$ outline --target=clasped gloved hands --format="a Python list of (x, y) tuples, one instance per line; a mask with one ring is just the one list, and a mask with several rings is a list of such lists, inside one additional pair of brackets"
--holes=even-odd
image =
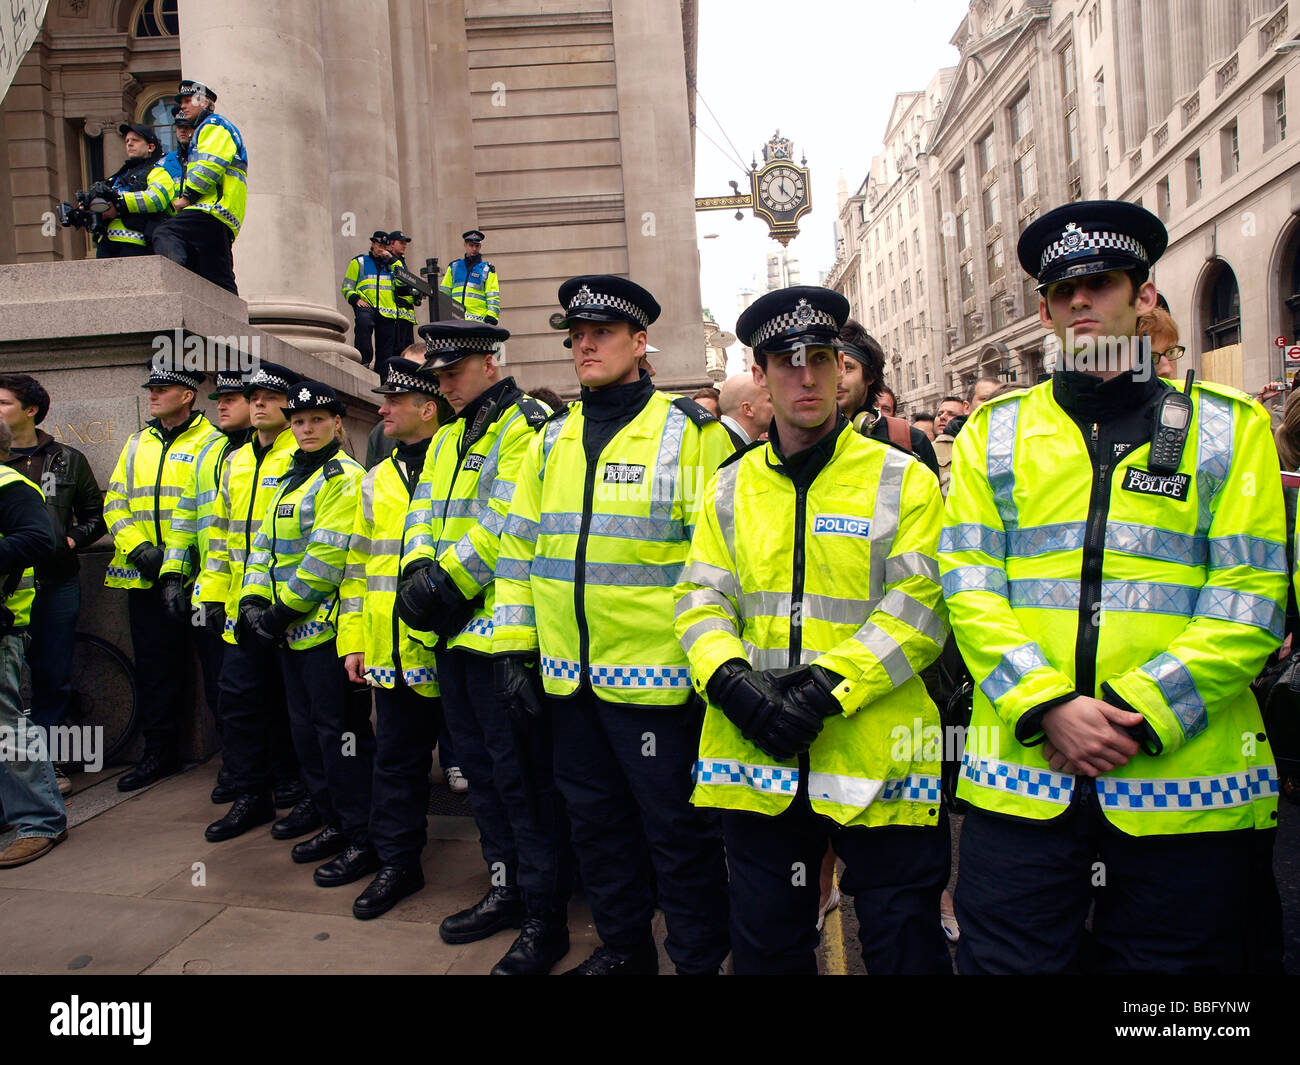
[(741, 658), (725, 662), (708, 682), (707, 691), (709, 697), (737, 727), (744, 736), (770, 755), (781, 760), (789, 760), (806, 751), (820, 733), (825, 717), (840, 713), (842, 709), (832, 693), (839, 678), (821, 667), (805, 666), (756, 672)]
[(174, 624), (183, 624), (189, 620), (190, 612), (190, 597), (186, 591), (182, 574), (170, 573), (159, 578), (159, 585), (162, 609), (165, 617)]
[(441, 637), (449, 638), (459, 634), (472, 618), (480, 603), (480, 599), (467, 600), (450, 577), (435, 561), (422, 559), (410, 564), (400, 582), (397, 594), (397, 613), (399, 618), (414, 630), (431, 631)]
[(236, 625), (236, 641), (247, 647), (255, 641), (272, 644), (279, 640), (288, 628), (303, 615), (276, 601), (273, 606), (253, 595), (240, 600), (239, 615)]
[(146, 580), (153, 582), (158, 579), (160, 570), (164, 560), (164, 552), (160, 547), (148, 542), (140, 544), (127, 555), (127, 559), (141, 574)]

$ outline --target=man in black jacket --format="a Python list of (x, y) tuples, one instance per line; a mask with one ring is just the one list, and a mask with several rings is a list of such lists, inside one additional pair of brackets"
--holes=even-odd
[[(38, 587), (31, 614), (27, 660), (32, 676), (31, 722), (46, 730), (63, 723), (71, 692), (71, 665), (81, 596), (77, 553), (95, 542), (107, 531), (103, 516), (103, 496), (85, 455), (37, 428), (48, 412), (51, 397), (36, 379), (23, 374), (0, 374), (0, 418), (8, 424), (14, 437), (7, 464), (42, 488), (55, 540), (55, 551), (35, 568)], [(56, 767), (60, 790), (66, 793), (71, 785)]]

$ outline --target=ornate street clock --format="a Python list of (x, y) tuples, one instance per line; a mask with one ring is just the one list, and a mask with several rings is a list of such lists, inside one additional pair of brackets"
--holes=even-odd
[[(761, 169), (756, 162), (752, 164), (749, 174), (751, 188), (749, 194), (740, 194), (737, 182), (731, 183), (736, 194), (732, 196), (696, 198), (696, 210), (710, 210), (748, 207), (767, 222), (771, 236), (785, 246), (799, 233), (798, 219), (811, 210), (809, 171), (806, 166), (806, 157), (797, 166), (792, 160), (792, 141), (781, 137), (778, 129), (762, 151), (764, 163)], [(744, 215), (738, 209), (736, 217), (741, 219)]]

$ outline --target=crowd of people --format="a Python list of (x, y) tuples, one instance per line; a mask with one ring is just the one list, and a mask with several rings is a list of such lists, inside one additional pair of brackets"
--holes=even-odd
[[(384, 361), (372, 467), (349, 457), (336, 393), (275, 363), (215, 377), (216, 425), (195, 409), (202, 375), (152, 363), (146, 382), (152, 420), (125, 444), (102, 505), (70, 458), (71, 496), (38, 489), (57, 459), (35, 430), (49, 402), (31, 378), (0, 377), (0, 412), (15, 443), (0, 473), (0, 560), (12, 622), (0, 645), (0, 707), (18, 728), (16, 670), (41, 597), (106, 525), (115, 548), (106, 583), (127, 593), (146, 754), (116, 785), (132, 791), (178, 772), (185, 663), (196, 646), (223, 753), (212, 801), (230, 806), (204, 833), (214, 845), (267, 826), (325, 890), (366, 880), (352, 914), (371, 920), (421, 889), (432, 752), (445, 733), (466, 781), (483, 853), (483, 898), (439, 923), (449, 944), (519, 930), (493, 974), (547, 974), (569, 950), (568, 900), (582, 890), (601, 943), (573, 973), (634, 976), (659, 970), (651, 917), (664, 912), (667, 954), (679, 973), (815, 973), (820, 919), (840, 886), (853, 900), (869, 973), (951, 973), (950, 939), (960, 972), (1280, 972), (1281, 908), (1271, 866), (1280, 778), (1251, 685), (1294, 623), (1292, 536), (1268, 414), (1239, 391), (1199, 381), (1188, 392), (1137, 365), (1058, 372), (1028, 389), (983, 379), (939, 404), (931, 433), (892, 414), (882, 351), (833, 290), (803, 285), (764, 294), (736, 322), (755, 368), (692, 400), (655, 390), (646, 340), (661, 310), (651, 292), (628, 278), (587, 274), (561, 284), (553, 323), (572, 352), (581, 397), (568, 407), (522, 391), (496, 359), (510, 332), (486, 315), (420, 326), (421, 341)], [(1161, 222), (1134, 204), (1090, 200), (1048, 211), (1021, 235), (1018, 258), (1040, 287), (1042, 321), (1058, 336), (1133, 337), (1157, 303), (1149, 273), (1168, 241)], [(49, 762), (0, 763), (0, 805), (20, 833), (0, 867), (35, 860), (66, 836), (63, 807)], [(948, 896), (952, 805), (965, 810), (955, 903)], [(1294, 402), (1276, 442), (1292, 468), (1300, 451)], [(930, 667), (953, 658), (970, 683), (941, 693)], [(1150, 335), (1172, 362), (1167, 321)]]

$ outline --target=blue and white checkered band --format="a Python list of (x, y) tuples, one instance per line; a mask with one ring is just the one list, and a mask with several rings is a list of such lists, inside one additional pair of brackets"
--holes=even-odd
[(261, 369), (248, 381), (247, 388), (252, 389), (262, 388), (272, 391), (287, 393), (290, 387), (290, 383), (287, 379)]
[(1071, 222), (1063, 230), (1060, 238), (1048, 245), (1042, 252), (1039, 271), (1040, 276), (1049, 266), (1062, 259), (1078, 257), (1081, 253), (1120, 252), (1135, 256), (1144, 264), (1150, 263), (1147, 251), (1137, 239), (1125, 234), (1107, 231), (1081, 231), (1076, 223)]
[(388, 375), (383, 387), (387, 391), (428, 391), (430, 387), (427, 380), (423, 382), (412, 374), (403, 371), (390, 368)]
[(449, 354), (461, 352), (468, 354), (479, 353), (495, 353), (498, 349), (498, 341), (490, 337), (447, 337), (443, 338), (426, 338), (426, 354), (431, 355)]
[(570, 315), (579, 314), (583, 312), (599, 312), (607, 309), (629, 316), (643, 328), (648, 329), (649, 319), (646, 311), (628, 300), (610, 294), (595, 292), (583, 284), (570, 300), (567, 310)]
[(759, 327), (748, 340), (748, 347), (758, 348), (771, 339), (791, 331), (806, 330), (813, 326), (824, 326), (837, 333), (839, 329), (837, 321), (830, 313), (813, 307), (805, 300), (801, 299), (794, 309), (772, 318)]

